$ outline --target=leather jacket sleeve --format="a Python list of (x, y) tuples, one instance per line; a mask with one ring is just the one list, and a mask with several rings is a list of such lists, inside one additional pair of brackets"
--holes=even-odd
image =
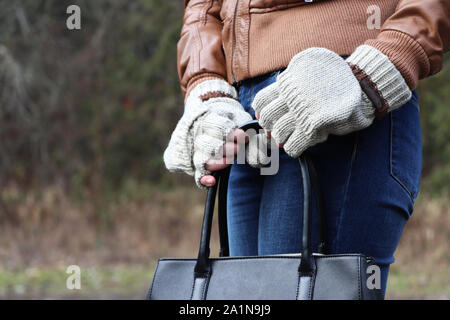
[[(416, 88), (419, 80), (437, 73), (442, 69), (444, 53), (450, 49), (450, 0), (398, 0), (396, 10), (384, 23), (377, 38), (368, 40), (365, 43), (374, 47), (387, 55), (404, 77), (408, 85), (412, 89)], [(222, 6), (223, 0), (185, 0), (184, 21), (178, 46), (178, 71), (183, 95), (191, 88), (201, 81), (212, 78), (227, 79), (226, 62), (222, 46), (222, 35), (223, 23), (220, 16), (220, 11), (227, 11)]]
[(419, 80), (437, 73), (442, 69), (443, 63), (443, 56), (450, 48), (450, 0), (400, 0), (394, 14), (387, 19), (382, 26), (380, 33), (376, 39), (366, 41), (366, 43), (375, 47), (387, 55), (404, 77), (409, 87), (412, 89), (416, 88)]
[(206, 79), (213, 78), (217, 78), (226, 79), (226, 68), (225, 57), (222, 48), (222, 22), (220, 18), (220, 11), (223, 0), (184, 0), (185, 7), (183, 23), (180, 39), (177, 45), (177, 64), (183, 97), (186, 93), (186, 90), (195, 82)]

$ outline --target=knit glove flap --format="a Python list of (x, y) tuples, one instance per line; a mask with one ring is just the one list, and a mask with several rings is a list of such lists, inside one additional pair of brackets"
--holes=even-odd
[(368, 127), (373, 121), (375, 117), (375, 108), (362, 89), (358, 80), (347, 62), (350, 62), (368, 73), (389, 105), (389, 110), (395, 109), (409, 100), (411, 93), (402, 76), (386, 56), (374, 48), (365, 45), (357, 48), (354, 54), (346, 60), (330, 50), (323, 48), (311, 48), (303, 51), (293, 57), (286, 70), (278, 75), (276, 82), (257, 93), (252, 106), (260, 115), (260, 125), (271, 132), (272, 136), (278, 144), (284, 143), (284, 149), (291, 157), (297, 157), (310, 147), (327, 139), (329, 134), (342, 135)]
[[(225, 81), (221, 80), (206, 80), (197, 85), (190, 93), (186, 101), (184, 113), (173, 132), (167, 148), (164, 153), (164, 162), (168, 170), (173, 172), (177, 171), (181, 171), (194, 176), (197, 184), (200, 188), (205, 188), (200, 182), (201, 177), (210, 173), (205, 167), (206, 161), (219, 155), (221, 147), (226, 141), (227, 137), (232, 129), (243, 123), (251, 120), (251, 116), (246, 112), (237, 100), (237, 94), (235, 89)], [(221, 96), (219, 97), (213, 97), (206, 100), (205, 96)]]

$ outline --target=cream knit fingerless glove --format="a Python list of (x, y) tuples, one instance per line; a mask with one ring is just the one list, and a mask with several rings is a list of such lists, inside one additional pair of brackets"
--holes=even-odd
[(266, 134), (262, 133), (257, 133), (249, 136), (249, 140), (247, 145), (245, 149), (245, 155), (246, 163), (255, 168), (260, 168), (264, 166), (269, 164), (271, 160), (268, 153), (271, 148), (271, 142), (269, 138), (267, 138)]
[(251, 116), (246, 112), (237, 100), (237, 93), (234, 87), (222, 80), (207, 80), (200, 83), (190, 92), (185, 104), (185, 109), (182, 117), (179, 121), (172, 135), (167, 148), (164, 153), (164, 162), (168, 170), (173, 172), (177, 171), (181, 171), (194, 176), (197, 184), (200, 188), (205, 188), (200, 182), (200, 178), (210, 173), (205, 167), (206, 162), (210, 159), (218, 155), (221, 148), (232, 129), (243, 123), (251, 120)]
[(358, 80), (355, 75), (356, 71), (365, 79), (370, 81), (380, 97), (380, 106), (387, 111), (391, 111), (407, 102), (411, 96), (411, 92), (400, 73), (384, 54), (372, 47), (364, 45), (357, 48), (353, 54), (346, 60), (342, 59), (339, 55), (325, 48), (312, 48), (302, 51), (293, 58), (286, 69), (277, 78), (276, 82), (257, 93), (252, 106), (260, 115), (260, 125), (266, 129), (272, 131), (272, 136), (278, 144), (284, 143), (284, 149), (291, 157), (297, 157), (308, 148), (327, 139), (329, 134), (342, 135), (368, 127), (374, 120), (376, 110), (372, 102), (364, 92)]

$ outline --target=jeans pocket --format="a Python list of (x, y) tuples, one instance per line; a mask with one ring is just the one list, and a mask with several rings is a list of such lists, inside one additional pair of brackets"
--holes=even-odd
[(390, 173), (394, 180), (398, 182), (409, 195), (414, 202), (419, 190), (422, 161), (422, 144), (420, 118), (416, 92), (413, 92), (413, 96), (405, 105), (390, 113), (391, 121), (390, 144)]

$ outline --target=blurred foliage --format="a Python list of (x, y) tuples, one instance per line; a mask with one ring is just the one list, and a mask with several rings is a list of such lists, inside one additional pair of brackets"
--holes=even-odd
[[(111, 1), (104, 0), (88, 1), (35, 0), (15, 1), (0, 0), (0, 150), (0, 181), (4, 183), (15, 182), (26, 188), (36, 188), (57, 182), (69, 190), (86, 189), (97, 192), (109, 187), (118, 188), (129, 178), (148, 181), (160, 181), (164, 174), (161, 153), (167, 142), (176, 120), (183, 111), (176, 69), (176, 45), (182, 22), (183, 5), (181, 1), (153, 0), (127, 1), (123, 0)], [(78, 4), (81, 9), (81, 30), (70, 31), (66, 27), (66, 7), (71, 4)]]
[(450, 54), (446, 54), (443, 70), (438, 74), (425, 80), (421, 81), (418, 89), (421, 111), (421, 119), (423, 138), (423, 169), (422, 173), (423, 179), (422, 189), (426, 190), (432, 194), (437, 195), (450, 192)]
[[(72, 193), (102, 193), (106, 190), (120, 190), (132, 181), (148, 182), (160, 185), (170, 181), (162, 163), (162, 152), (183, 109), (176, 70), (176, 45), (182, 22), (183, 2), (179, 0), (98, 0), (92, 1), (84, 0), (0, 0), (0, 185), (14, 183), (25, 189), (36, 189), (56, 183)], [(425, 185), (437, 194), (448, 188), (450, 177), (450, 66), (448, 62), (442, 73), (421, 83), (420, 93), (424, 140), (424, 163)], [(82, 30), (71, 31), (66, 28), (66, 7), (71, 4), (78, 4), (82, 11)]]

